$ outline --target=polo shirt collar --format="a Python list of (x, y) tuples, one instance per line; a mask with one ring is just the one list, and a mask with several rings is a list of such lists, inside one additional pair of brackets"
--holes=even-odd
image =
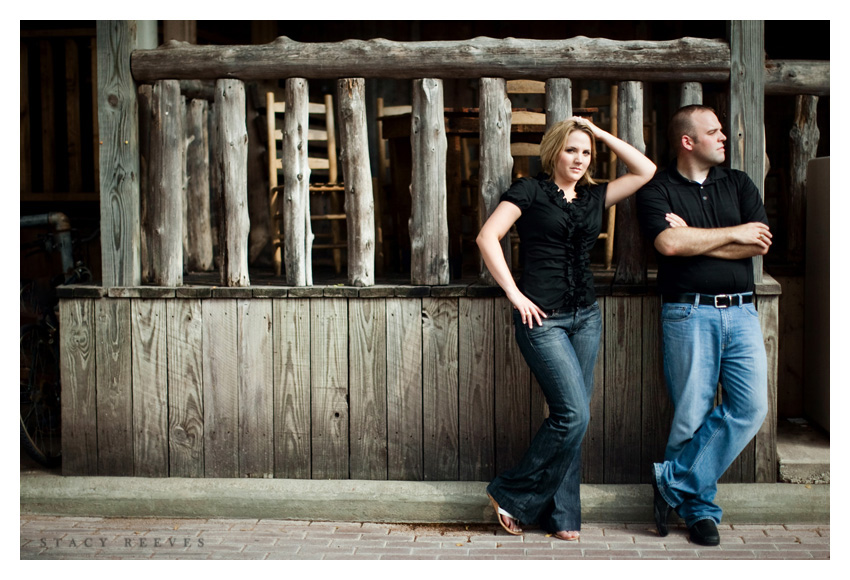
[[(677, 158), (674, 158), (668, 167), (667, 171), (667, 175), (670, 182), (676, 184), (693, 184), (698, 183), (688, 179), (680, 174), (677, 168)], [(710, 168), (708, 175), (702, 185), (705, 185), (713, 182), (721, 178), (722, 174), (722, 167), (718, 166), (715, 166)]]

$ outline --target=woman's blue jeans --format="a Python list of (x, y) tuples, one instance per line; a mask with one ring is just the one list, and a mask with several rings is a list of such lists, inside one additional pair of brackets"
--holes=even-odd
[(589, 420), (589, 404), (592, 392), (594, 371), (601, 333), (602, 323), (598, 303), (591, 306), (549, 313), (542, 326), (535, 325), (530, 329), (522, 323), (519, 312), (514, 311), (515, 336), (521, 352), (540, 385), (549, 408), (549, 415), (544, 421), (519, 464), (495, 478), (486, 490), (502, 507), (523, 523), (538, 523), (550, 532), (580, 530), (581, 520), (580, 492), (581, 466), (580, 446)]
[[(697, 304), (667, 303), (662, 308), (663, 353), (666, 382), (675, 409), (664, 462), (653, 465), (657, 484), (662, 496), (690, 526), (702, 519), (711, 519), (716, 523), (720, 522), (722, 509), (713, 503), (717, 488), (717, 481), (758, 431), (767, 413), (767, 370), (766, 353), (757, 311), (751, 303), (724, 308)], [(718, 382), (721, 386), (721, 405), (714, 406)]]

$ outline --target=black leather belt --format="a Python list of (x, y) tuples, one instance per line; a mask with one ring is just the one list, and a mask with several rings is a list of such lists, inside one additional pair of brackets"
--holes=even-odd
[(682, 303), (695, 304), (698, 295), (700, 305), (709, 305), (718, 308), (726, 308), (730, 306), (739, 306), (743, 304), (748, 304), (753, 302), (753, 294), (747, 294), (716, 295), (698, 294), (686, 294), (668, 295), (662, 296), (662, 303)]

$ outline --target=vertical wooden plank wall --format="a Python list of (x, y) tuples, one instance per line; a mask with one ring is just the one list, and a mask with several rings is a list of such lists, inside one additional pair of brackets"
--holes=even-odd
[[(510, 301), (503, 297), (484, 296), (259, 298), (141, 298), (139, 294), (110, 291), (109, 297), (62, 299), (63, 441), (65, 475), (130, 475), (150, 477), (276, 477), (281, 478), (487, 481), (519, 461), (546, 415), (545, 401), (515, 342)], [(595, 373), (590, 422), (582, 449), (583, 479), (586, 483), (646, 483), (650, 463), (662, 460), (672, 412), (662, 373), (658, 296), (600, 296), (603, 332)], [(777, 288), (759, 293), (758, 302), (770, 362), (771, 411), (759, 434), (725, 475), (723, 482), (775, 481)]]

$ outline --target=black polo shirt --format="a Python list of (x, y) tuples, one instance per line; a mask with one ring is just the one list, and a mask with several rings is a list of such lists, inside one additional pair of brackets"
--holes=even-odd
[[(667, 169), (659, 173), (637, 193), (639, 219), (645, 236), (652, 242), (659, 234), (670, 226), (664, 215), (671, 212), (681, 216), (689, 226), (700, 228), (723, 228), (753, 222), (768, 223), (763, 203), (755, 185), (746, 173), (721, 167), (712, 168), (703, 184), (688, 180), (679, 173), (674, 160)], [(658, 287), (662, 294), (694, 293), (709, 294), (725, 294), (751, 292), (754, 288), (752, 258), (729, 260), (705, 256), (669, 257), (658, 253)]]
[(546, 311), (592, 305), (596, 300), (593, 275), (590, 269), (590, 251), (597, 240), (602, 224), (607, 185), (577, 186), (574, 200), (568, 203), (563, 196), (563, 192), (542, 172), (535, 178), (524, 178), (516, 182), (501, 196), (500, 201), (508, 201), (519, 207), (522, 213), (516, 224), (520, 240), (520, 259), (523, 271), (517, 287), (534, 303)]

